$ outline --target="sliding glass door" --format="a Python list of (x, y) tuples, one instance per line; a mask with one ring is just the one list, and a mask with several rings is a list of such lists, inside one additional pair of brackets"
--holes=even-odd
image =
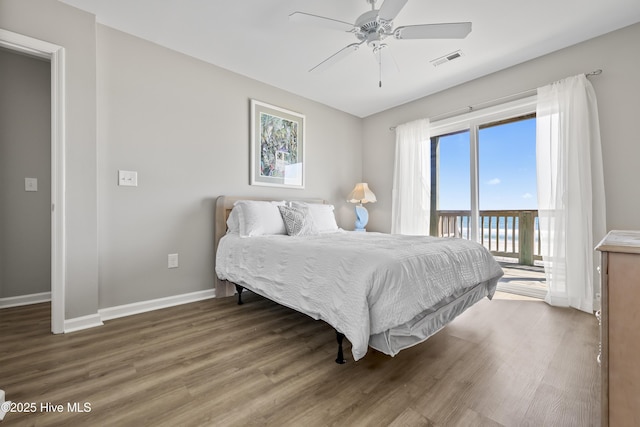
[[(431, 235), (459, 237), (473, 240), (483, 244), (495, 254), (510, 257), (527, 264), (533, 264), (537, 226), (535, 143), (535, 100), (531, 99), (466, 114), (459, 117), (432, 123), (432, 202)], [(521, 249), (523, 237), (526, 241), (524, 253)]]

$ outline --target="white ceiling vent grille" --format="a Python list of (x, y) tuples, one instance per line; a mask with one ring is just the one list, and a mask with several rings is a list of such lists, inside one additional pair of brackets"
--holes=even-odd
[(457, 59), (463, 56), (463, 53), (460, 49), (456, 51), (430, 61), (433, 66), (436, 67), (452, 61)]

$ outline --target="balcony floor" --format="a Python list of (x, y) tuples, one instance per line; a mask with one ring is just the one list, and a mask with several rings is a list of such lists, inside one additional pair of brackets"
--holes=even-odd
[(499, 280), (498, 287), (499, 291), (518, 294), (536, 298), (544, 298), (547, 291), (546, 280), (543, 267), (539, 266), (530, 266), (520, 265), (514, 262), (502, 261), (498, 261), (504, 271), (504, 276)]

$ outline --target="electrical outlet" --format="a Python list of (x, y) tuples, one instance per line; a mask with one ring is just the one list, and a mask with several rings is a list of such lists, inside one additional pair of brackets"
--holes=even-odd
[(177, 253), (175, 254), (169, 254), (168, 257), (168, 268), (178, 268), (179, 264), (178, 254)]
[(132, 171), (118, 170), (118, 186), (138, 186), (137, 179), (137, 171)]

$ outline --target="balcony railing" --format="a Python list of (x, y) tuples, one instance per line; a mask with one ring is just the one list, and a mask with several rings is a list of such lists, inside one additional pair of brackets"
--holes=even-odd
[[(534, 265), (534, 260), (541, 260), (541, 246), (537, 210), (479, 210), (480, 242), (496, 256), (511, 258), (517, 258), (519, 264), (528, 265)], [(454, 237), (471, 239), (470, 211), (441, 210), (436, 212), (437, 222), (432, 228), (432, 234), (442, 237)]]

